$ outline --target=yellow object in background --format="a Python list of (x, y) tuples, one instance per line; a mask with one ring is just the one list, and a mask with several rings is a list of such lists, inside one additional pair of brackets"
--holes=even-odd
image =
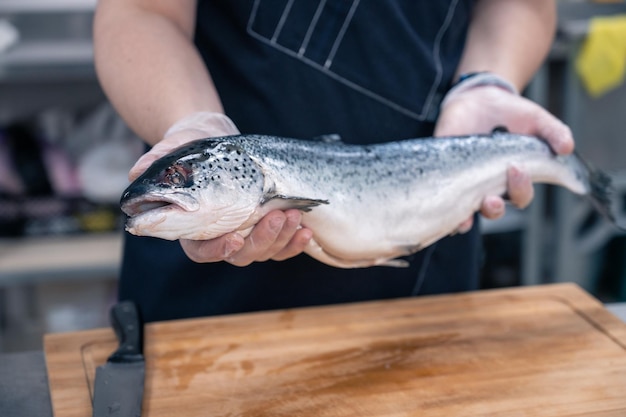
[(576, 60), (576, 69), (588, 93), (593, 97), (598, 97), (619, 86), (623, 83), (626, 70), (626, 15), (618, 15), (620, 16), (600, 17), (592, 18), (587, 37)]

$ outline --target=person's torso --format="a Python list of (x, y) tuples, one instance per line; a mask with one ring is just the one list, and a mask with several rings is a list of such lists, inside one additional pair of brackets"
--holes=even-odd
[[(365, 0), (199, 0), (197, 40), (227, 112), (243, 133), (275, 134), (303, 139), (336, 132), (347, 142), (369, 143), (430, 135), (440, 99), (449, 86), (463, 48), (471, 0), (431, 1)], [(478, 281), (479, 233), (475, 229), (470, 233), (447, 238), (412, 256), (410, 268), (377, 267), (347, 270), (329, 267), (304, 255), (282, 262), (255, 263), (243, 269), (224, 263), (197, 264), (189, 260), (176, 242), (126, 235), (125, 252), (120, 281), (120, 297), (137, 301), (145, 318), (149, 321), (334, 303), (340, 303), (475, 289)]]
[(429, 1), (425, 0), (301, 0), (199, 0), (196, 40), (218, 89), (227, 114), (234, 120), (242, 132), (270, 134), (303, 138), (338, 132), (345, 141), (363, 143), (376, 142), (428, 135), (432, 130), (442, 96), (449, 87), (464, 46), (472, 0)]

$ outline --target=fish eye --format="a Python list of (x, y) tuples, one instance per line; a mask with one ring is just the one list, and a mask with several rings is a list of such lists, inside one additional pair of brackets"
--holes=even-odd
[(182, 184), (184, 180), (182, 175), (178, 172), (172, 172), (167, 175), (167, 177), (168, 181), (174, 185), (178, 185)]
[(181, 186), (185, 184), (187, 180), (187, 173), (184, 167), (178, 165), (174, 165), (167, 168), (164, 173), (163, 181), (167, 184), (175, 186)]

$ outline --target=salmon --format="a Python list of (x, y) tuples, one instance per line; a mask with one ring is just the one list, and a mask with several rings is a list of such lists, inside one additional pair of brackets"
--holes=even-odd
[(422, 138), (368, 145), (351, 145), (340, 141), (306, 140), (256, 135), (242, 135), (203, 139), (189, 143), (156, 161), (123, 192), (120, 206), (128, 217), (125, 229), (132, 234), (172, 240), (181, 239), (206, 240), (236, 231), (246, 236), (257, 222), (271, 210), (296, 208), (303, 212), (301, 225), (313, 231), (313, 237), (304, 252), (322, 262), (339, 268), (357, 268), (377, 265), (406, 266), (403, 256), (410, 255), (455, 232), (458, 226), (479, 209), (485, 196), (506, 193), (507, 171), (513, 164), (530, 174), (533, 182), (562, 186), (577, 194), (588, 196), (600, 212), (615, 223), (615, 218), (611, 211), (611, 178), (601, 171), (593, 169), (577, 155), (556, 155), (545, 141), (535, 137), (495, 131), (491, 135), (439, 138)]

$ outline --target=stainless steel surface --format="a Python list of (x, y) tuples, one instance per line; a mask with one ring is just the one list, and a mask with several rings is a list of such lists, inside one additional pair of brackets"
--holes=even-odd
[(0, 12), (7, 13), (13, 13), (36, 12), (43, 13), (48, 12), (89, 11), (94, 9), (97, 2), (97, 0), (2, 0), (0, 3)]
[(43, 351), (38, 351), (5, 354), (0, 354), (0, 416), (7, 417), (52, 417), (52, 410)]

